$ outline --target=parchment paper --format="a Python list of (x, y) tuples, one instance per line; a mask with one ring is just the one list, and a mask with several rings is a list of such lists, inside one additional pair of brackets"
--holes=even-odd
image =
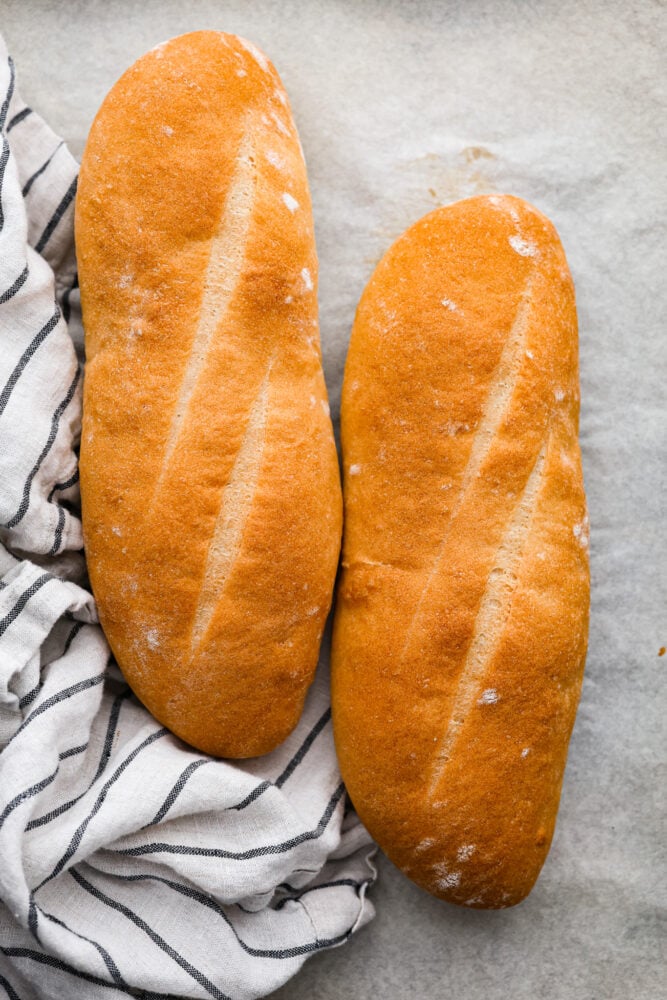
[(356, 303), (375, 263), (397, 235), (432, 207), (478, 192), (505, 191), (527, 198), (553, 219), (561, 235), (575, 279), (580, 320), (582, 404), (581, 437), (592, 528), (592, 614), (586, 682), (571, 747), (555, 841), (542, 876), (527, 902), (509, 912), (468, 912), (437, 902), (413, 886), (387, 862), (381, 860), (376, 921), (342, 950), (317, 956), (277, 997), (292, 1000), (442, 998), (465, 1000), (638, 1000), (667, 993), (665, 917), (667, 913), (665, 721), (667, 658), (657, 654), (667, 643), (667, 344), (665, 338), (665, 75), (666, 7), (660, 2), (439, 2), (184, 2), (180, 0), (50, 2), (3, 0), (0, 25), (19, 69), (22, 92), (80, 156), (92, 117), (115, 78), (142, 52), (173, 34), (206, 27), (239, 33), (263, 46), (280, 71), (292, 102), (309, 167), (319, 251), (322, 339), (332, 410), (337, 414), (346, 348)]

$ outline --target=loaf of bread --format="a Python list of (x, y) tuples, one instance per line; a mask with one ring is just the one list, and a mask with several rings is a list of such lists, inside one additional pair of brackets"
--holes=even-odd
[(470, 907), (499, 908), (519, 903), (532, 888), (548, 852), (554, 828), (569, 740), (580, 692), (587, 641), (589, 594), (588, 525), (577, 434), (579, 406), (577, 326), (573, 286), (559, 238), (549, 220), (525, 202), (510, 196), (475, 197), (432, 212), (401, 236), (382, 259), (365, 289), (355, 321), (345, 373), (342, 406), (345, 514), (343, 569), (338, 588), (332, 654), (334, 731), (343, 777), (362, 820), (390, 858), (417, 884), (441, 898)]
[(113, 87), (94, 121), (83, 158), (76, 209), (76, 236), (87, 356), (81, 453), (81, 483), (84, 535), (90, 577), (106, 636), (131, 687), (153, 714), (183, 740), (216, 756), (245, 757), (263, 754), (281, 742), (296, 724), (315, 668), (339, 556), (342, 511), (338, 466), (322, 369), (317, 314), (317, 266), (310, 198), (302, 152), (284, 88), (273, 66), (252, 43), (209, 30), (182, 36), (157, 47), (134, 64)]

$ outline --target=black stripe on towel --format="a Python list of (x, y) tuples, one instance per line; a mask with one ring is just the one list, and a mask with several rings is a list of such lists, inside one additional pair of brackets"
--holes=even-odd
[(7, 614), (0, 621), (0, 637), (9, 627), (18, 617), (32, 597), (50, 580), (54, 579), (52, 575), (48, 573), (44, 573), (33, 582), (20, 596), (15, 604)]
[[(51, 555), (57, 554), (62, 544), (62, 538), (65, 522), (65, 511), (63, 507), (59, 505), (58, 510), (58, 519), (54, 534), (54, 542), (49, 553)], [(55, 492), (62, 492), (68, 489), (78, 481), (79, 477), (78, 466), (73, 475), (65, 481), (55, 484), (50, 491), (46, 502), (52, 503)]]
[(46, 170), (58, 151), (64, 144), (64, 140), (61, 140), (47, 159), (31, 176), (26, 182), (22, 190), (22, 194), (25, 199), (33, 184), (44, 171)]
[(240, 811), (258, 799), (268, 788), (273, 787), (281, 788), (304, 757), (317, 737), (331, 718), (331, 708), (328, 708), (315, 725), (281, 774), (273, 781), (262, 781), (243, 801), (230, 808)]
[(13, 740), (36, 718), (53, 706), (74, 695), (104, 682), (106, 678), (106, 671), (70, 686), (62, 690), (51, 696), (35, 708), (31, 714), (25, 719), (17, 731), (11, 738), (9, 742)]
[(53, 772), (17, 795), (6, 805), (0, 816), (0, 828), (3, 826), (6, 819), (17, 807), (28, 801), (47, 787), (55, 780), (60, 768), (60, 762), (68, 757), (73, 756), (75, 752), (80, 752), (86, 749), (87, 744), (82, 747), (73, 748), (60, 754), (58, 763)]
[(31, 893), (28, 912), (28, 929), (37, 942), (40, 944), (38, 932), (38, 909)]
[(42, 683), (40, 678), (40, 680), (35, 687), (20, 699), (18, 708), (23, 709), (29, 706), (36, 698), (40, 692)]
[(242, 860), (282, 853), (304, 842), (317, 839), (321, 836), (329, 822), (337, 805), (344, 793), (344, 785), (340, 783), (328, 804), (325, 811), (316, 827), (312, 831), (307, 831), (281, 843), (261, 846), (241, 852), (236, 852), (215, 848), (204, 848), (192, 846), (157, 842), (130, 848), (116, 849), (114, 853), (130, 856), (139, 856), (157, 853)]
[(62, 506), (58, 506), (58, 519), (54, 533), (54, 541), (49, 553), (50, 556), (56, 555), (58, 552), (62, 543), (62, 538), (65, 522), (65, 511)]
[(7, 114), (11, 100), (13, 96), (15, 84), (15, 68), (13, 60), (10, 55), (8, 58), (8, 63), (10, 71), (10, 79), (6, 95), (2, 105), (0, 108), (0, 130), (4, 128)]
[(28, 278), (29, 270), (27, 264), (26, 266), (18, 277), (14, 282), (0, 297), (0, 304), (3, 304), (10, 300), (20, 289)]
[(5, 135), (2, 135), (2, 152), (0, 155), (0, 232), (4, 226), (4, 211), (2, 201), (2, 187), (6, 168), (10, 153), (10, 147)]
[(57, 483), (53, 486), (47, 498), (47, 502), (51, 502), (53, 497), (56, 492), (63, 492), (73, 486), (79, 479), (79, 469), (77, 468), (70, 478), (65, 481)]
[(79, 886), (95, 898), (112, 909), (120, 913), (146, 934), (160, 950), (169, 956), (181, 969), (187, 973), (216, 1000), (232, 1000), (229, 996), (225, 994), (199, 970), (185, 959), (140, 917), (123, 904), (110, 897), (87, 881), (76, 869), (72, 868), (69, 873)]
[(190, 763), (183, 771), (168, 794), (155, 816), (146, 826), (150, 826), (159, 823), (167, 813), (185, 786), (191, 775), (201, 766), (211, 762), (210, 758), (200, 758)]
[(66, 751), (62, 752), (59, 756), (61, 761), (77, 755), (84, 752), (88, 747), (88, 741), (86, 743), (73, 747)]
[(16, 513), (4, 526), (8, 529), (15, 527), (23, 518), (28, 510), (30, 491), (33, 481), (44, 459), (49, 452), (56, 438), (61, 417), (71, 402), (77, 387), (81, 373), (78, 367), (76, 373), (66, 395), (58, 406), (52, 418), (50, 433), (46, 442), (36, 462), (31, 470), (24, 486), (22, 501)]
[(275, 781), (275, 785), (280, 788), (290, 776), (306, 754), (319, 734), (324, 728), (331, 718), (331, 708), (329, 707), (315, 725), (304, 741), (302, 745), (281, 774)]
[(32, 113), (32, 108), (27, 107), (22, 110), (14, 115), (7, 125), (6, 132), (8, 133), (17, 125)]
[(2, 828), (6, 819), (16, 808), (35, 796), (54, 781), (59, 771), (59, 763), (53, 772), (33, 785), (23, 791), (9, 801), (0, 815), (0, 828)]
[(49, 334), (56, 326), (60, 317), (60, 311), (57, 306), (55, 312), (43, 327), (39, 331), (25, 350), (19, 359), (0, 395), (0, 416), (3, 412), (11, 395), (11, 394), (24, 370), (29, 361)]
[(75, 177), (49, 221), (42, 234), (35, 246), (35, 250), (40, 254), (43, 250), (66, 211), (69, 206), (74, 199), (76, 193), (78, 177)]
[(2, 985), (6, 991), (9, 998), (9, 1000), (21, 1000), (21, 999), (9, 982), (0, 972), (0, 985)]
[(102, 959), (110, 974), (115, 983), (124, 988), (128, 988), (128, 985), (120, 973), (113, 959), (106, 949), (98, 942), (70, 928), (65, 922), (41, 908), (38, 908), (40, 913), (47, 919), (53, 922), (78, 938), (92, 945), (96, 950)]
[(66, 641), (61, 657), (64, 657), (68, 652), (75, 638), (83, 628), (85, 623), (81, 621), (77, 621), (74, 625)]

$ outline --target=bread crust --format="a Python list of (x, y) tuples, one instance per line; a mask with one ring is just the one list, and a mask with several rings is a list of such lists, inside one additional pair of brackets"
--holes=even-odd
[(580, 692), (587, 644), (589, 596), (588, 523), (578, 440), (579, 394), (577, 328), (574, 289), (562, 247), (551, 222), (524, 201), (510, 196), (481, 196), (431, 212), (401, 236), (382, 259), (364, 291), (355, 320), (345, 372), (341, 412), (345, 508), (343, 568), (338, 587), (332, 651), (334, 731), (343, 777), (361, 818), (389, 857), (418, 885), (444, 899), (470, 907), (499, 908), (519, 903), (530, 891), (545, 860), (553, 834), (569, 740)]
[(208, 30), (175, 38), (141, 57), (112, 88), (93, 123), (81, 166), (76, 211), (76, 237), (87, 356), (81, 453), (83, 528), (90, 577), (106, 636), (129, 684), (153, 714), (185, 741), (216, 756), (245, 757), (266, 753), (282, 741), (296, 724), (315, 668), (338, 561), (342, 516), (339, 473), (322, 369), (317, 314), (317, 265), (310, 197), (301, 147), (282, 83), (268, 59), (248, 41)]

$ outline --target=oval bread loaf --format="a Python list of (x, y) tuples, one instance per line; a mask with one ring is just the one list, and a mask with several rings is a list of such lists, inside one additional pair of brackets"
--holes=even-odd
[(338, 561), (342, 515), (338, 467), (321, 362), (316, 301), (317, 267), (310, 197), (300, 144), (281, 81), (266, 57), (249, 42), (219, 32), (197, 32), (168, 41), (138, 60), (113, 87), (94, 121), (82, 161), (76, 210), (76, 234), (87, 357), (81, 454), (81, 482), (84, 535), (90, 576), (105, 633), (129, 684), (153, 714), (185, 741), (216, 756), (244, 757), (262, 754), (278, 745), (296, 724), (315, 668)]
[(442, 898), (470, 907), (499, 908), (520, 902), (533, 886), (550, 846), (586, 653), (589, 599), (588, 526), (577, 435), (579, 406), (577, 327), (573, 286), (558, 235), (548, 220), (525, 202), (507, 195), (472, 198), (430, 213), (400, 237), (380, 262), (360, 301), (347, 360), (342, 403), (345, 515), (343, 569), (338, 588), (332, 653), (334, 733), (343, 776), (361, 819), (391, 859), (419, 885)]

